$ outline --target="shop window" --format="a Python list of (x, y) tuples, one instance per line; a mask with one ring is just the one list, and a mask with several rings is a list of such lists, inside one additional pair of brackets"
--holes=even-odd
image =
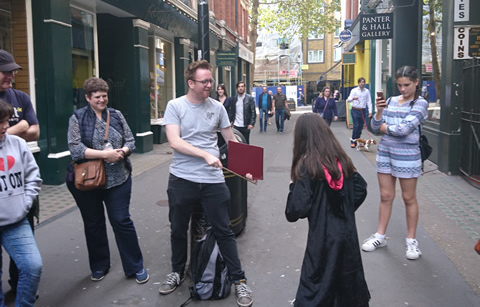
[(94, 39), (94, 14), (75, 8), (71, 7), (72, 41), (72, 53), (73, 91), (73, 104), (76, 109), (80, 108), (86, 105), (87, 103), (83, 89), (83, 84), (86, 79), (95, 76)]
[(166, 107), (169, 100), (173, 99), (174, 86), (173, 79), (173, 59), (172, 44), (158, 37), (151, 39), (150, 56), (150, 110), (151, 120), (156, 120), (163, 118)]

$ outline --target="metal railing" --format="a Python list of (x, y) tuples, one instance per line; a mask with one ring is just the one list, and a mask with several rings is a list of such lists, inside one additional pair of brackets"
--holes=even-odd
[(480, 97), (480, 89), (478, 85), (480, 80), (480, 59), (475, 58), (470, 60), (465, 60), (463, 67), (463, 81), (464, 85), (463, 98), (463, 105), (461, 115), (461, 140), (462, 148), (460, 162), (460, 170), (469, 182), (480, 188), (480, 105), (477, 98)]

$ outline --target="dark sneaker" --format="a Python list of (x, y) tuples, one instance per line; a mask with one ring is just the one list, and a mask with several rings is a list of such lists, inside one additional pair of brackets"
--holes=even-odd
[(106, 274), (107, 274), (107, 272), (101, 271), (96, 271), (92, 273), (91, 278), (92, 281), (100, 281), (104, 279)]
[(146, 283), (149, 279), (149, 275), (145, 269), (143, 268), (138, 272), (136, 274), (136, 282), (140, 284)]
[(237, 302), (238, 306), (243, 307), (248, 307), (252, 306), (253, 302), (252, 293), (251, 289), (247, 286), (245, 278), (239, 281), (241, 282), (235, 283), (235, 289), (237, 298)]
[(171, 293), (172, 292), (184, 281), (185, 277), (176, 272), (173, 272), (169, 274), (168, 273), (166, 281), (164, 281), (161, 285), (159, 289), (159, 293), (163, 295), (166, 295)]

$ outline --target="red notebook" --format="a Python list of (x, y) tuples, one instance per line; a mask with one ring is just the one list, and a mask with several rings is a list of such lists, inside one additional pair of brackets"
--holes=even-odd
[(229, 141), (228, 144), (228, 169), (243, 176), (244, 176), (248, 173), (252, 174), (253, 178), (259, 180), (263, 180), (263, 153), (264, 151), (262, 147), (254, 146), (237, 142)]

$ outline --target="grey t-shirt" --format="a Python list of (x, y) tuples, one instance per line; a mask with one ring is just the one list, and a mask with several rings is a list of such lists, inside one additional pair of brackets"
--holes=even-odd
[[(229, 127), (230, 123), (227, 113), (223, 105), (219, 102), (208, 97), (202, 104), (191, 103), (186, 100), (186, 95), (168, 102), (164, 118), (164, 124), (167, 125), (171, 124), (180, 126), (180, 137), (191, 145), (208, 152), (219, 158), (219, 149), (217, 143), (218, 139), (217, 134), (218, 130)], [(174, 150), (172, 163), (170, 167), (170, 173), (180, 178), (198, 183), (217, 183), (224, 182), (223, 170), (209, 166), (204, 159), (183, 154)]]

